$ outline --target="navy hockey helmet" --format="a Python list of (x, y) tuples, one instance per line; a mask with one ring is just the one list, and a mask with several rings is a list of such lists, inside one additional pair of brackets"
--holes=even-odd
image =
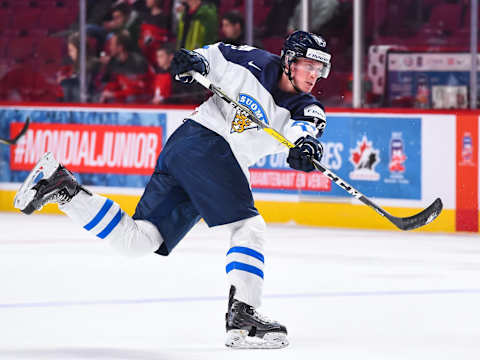
[(289, 77), (291, 77), (290, 70), (290, 66), (292, 62), (296, 61), (297, 58), (306, 58), (318, 61), (324, 64), (320, 77), (327, 78), (329, 74), (331, 66), (330, 59), (331, 61), (331, 54), (327, 52), (327, 45), (325, 40), (320, 36), (304, 31), (295, 31), (287, 37), (284, 43), (281, 54), (282, 62), (282, 66)]

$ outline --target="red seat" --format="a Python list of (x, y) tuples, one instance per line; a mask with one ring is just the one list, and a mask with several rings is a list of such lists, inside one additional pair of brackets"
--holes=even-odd
[[(466, 3), (465, 12), (465, 13), (463, 17), (462, 26), (460, 27), (470, 29), (471, 17), (471, 6), (469, 0), (467, 5)], [(480, 6), (478, 6), (478, 12), (477, 17), (479, 20), (477, 20), (477, 22), (480, 21), (480, 11)]]
[(420, 31), (426, 33), (438, 31), (444, 34), (450, 34), (460, 27), (462, 12), (462, 4), (444, 3), (434, 7), (428, 22)]
[(21, 66), (17, 66), (11, 69), (0, 81), (0, 91), (6, 100), (33, 101), (55, 101), (58, 97), (58, 86), (47, 82), (39, 67), (38, 63), (34, 62), (27, 62)]
[(275, 36), (273, 37), (269, 37), (262, 40), (263, 47), (268, 51), (274, 54), (280, 55), (281, 50), (283, 46), (284, 41), (284, 37)]
[(45, 38), (39, 41), (37, 51), (38, 57), (42, 60), (46, 62), (56, 62), (61, 59), (62, 59), (63, 55), (64, 41), (60, 38)]
[(32, 59), (35, 52), (36, 44), (36, 39), (28, 37), (24, 37), (20, 38), (12, 38), (7, 47), (7, 56), (13, 59), (17, 62), (23, 62), (27, 60)]
[(37, 29), (32, 29), (28, 31), (29, 36), (37, 38), (45, 38), (48, 36), (48, 32), (46, 29), (36, 28)]
[(367, 6), (366, 11), (365, 32), (367, 36), (372, 36), (376, 37), (384, 35), (383, 30), (384, 30), (384, 26), (388, 19), (389, 8), (388, 4), (388, 0), (377, 0), (373, 1), (369, 1)]
[(349, 85), (351, 73), (350, 71), (346, 72), (332, 71), (332, 72), (327, 79), (323, 79), (317, 82), (311, 94), (321, 101), (323, 105), (330, 106), (340, 107), (347, 106), (351, 106), (351, 89), (349, 89)]
[(27, 9), (31, 7), (31, 1), (29, 0), (17, 0), (13, 1), (10, 1), (9, 3), (9, 7), (10, 7), (16, 11), (20, 11), (29, 10)]
[(254, 12), (254, 26), (256, 27), (260, 27), (265, 24), (265, 22), (273, 5), (272, 1), (270, 0), (264, 0), (260, 1), (255, 1), (253, 10)]
[(47, 11), (45, 16), (40, 20), (39, 27), (46, 29), (50, 32), (57, 32), (62, 30), (66, 30), (75, 22), (76, 18), (76, 14), (71, 12), (69, 9), (63, 8), (52, 8)]
[(39, 63), (39, 68), (41, 72), (45, 77), (49, 83), (55, 83), (57, 78), (57, 74), (60, 70), (62, 66), (62, 63), (60, 58), (58, 61), (54, 62), (43, 62)]
[(4, 9), (0, 8), (0, 25), (1, 23), (0, 29), (0, 33), (4, 33), (6, 29), (10, 28), (10, 21), (12, 17), (12, 16), (11, 12), (7, 9)]
[(1, 37), (3, 38), (0, 38), (0, 58), (4, 58), (6, 55), (6, 50), (9, 43), (10, 39), (5, 37)]
[(229, 11), (235, 10), (235, 9), (243, 6), (243, 1), (241, 0), (223, 0), (220, 2), (220, 6), (218, 10), (218, 13), (220, 17), (224, 15), (223, 14)]
[(11, 24), (11, 28), (23, 31), (28, 31), (33, 29), (38, 28), (39, 19), (42, 17), (42, 11), (39, 9), (33, 9), (29, 8), (21, 11), (21, 13), (16, 14), (12, 17)]

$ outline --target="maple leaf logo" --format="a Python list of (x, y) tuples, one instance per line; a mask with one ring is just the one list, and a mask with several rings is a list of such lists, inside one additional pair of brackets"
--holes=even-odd
[(375, 167), (380, 161), (379, 150), (373, 148), (372, 142), (367, 139), (366, 135), (363, 135), (362, 139), (358, 141), (355, 149), (350, 149), (350, 161), (354, 167), (354, 171), (350, 173), (350, 178), (357, 180), (368, 180), (375, 181), (379, 179), (379, 174), (374, 171)]
[(365, 152), (365, 150), (371, 146), (371, 142), (368, 142), (367, 138), (364, 135), (360, 143), (357, 142), (358, 149), (352, 153), (352, 160), (354, 164), (358, 164), (360, 161), (362, 157), (362, 156)]

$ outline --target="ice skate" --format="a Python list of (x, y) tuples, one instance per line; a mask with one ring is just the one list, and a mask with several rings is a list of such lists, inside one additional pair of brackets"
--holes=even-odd
[(71, 200), (82, 188), (77, 182), (72, 173), (65, 168), (54, 158), (53, 154), (49, 152), (43, 155), (20, 188), (15, 197), (14, 202), (14, 206), (26, 214), (31, 214), (36, 210), (40, 210), (46, 203), (57, 203), (61, 205)]
[(286, 327), (259, 314), (253, 307), (234, 298), (235, 292), (235, 287), (231, 285), (228, 307), (228, 311), (226, 314), (226, 325), (227, 335), (225, 345), (229, 347), (241, 349), (277, 349), (285, 347), (289, 345)]

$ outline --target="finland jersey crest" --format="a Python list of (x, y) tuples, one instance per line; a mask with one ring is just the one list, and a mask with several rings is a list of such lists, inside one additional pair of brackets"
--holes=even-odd
[[(243, 105), (247, 106), (254, 114), (257, 118), (266, 124), (269, 124), (268, 119), (264, 110), (257, 100), (249, 95), (240, 92), (238, 102)], [(246, 130), (253, 129), (257, 129), (258, 125), (253, 122), (249, 119), (239, 110), (237, 110), (232, 121), (231, 133), (238, 132), (236, 133), (241, 133)]]

